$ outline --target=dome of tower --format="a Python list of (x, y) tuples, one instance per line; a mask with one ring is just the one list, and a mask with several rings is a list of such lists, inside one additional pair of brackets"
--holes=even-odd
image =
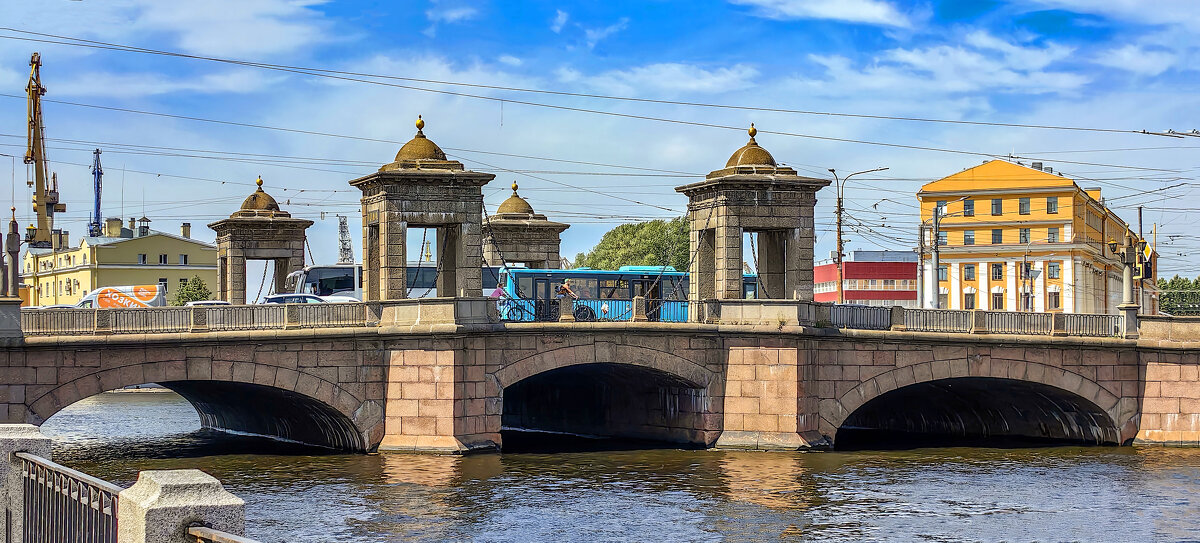
[(429, 139), (423, 133), (423, 128), (425, 123), (419, 114), (416, 124), (418, 131), (416, 135), (408, 142), (401, 147), (395, 158), (395, 162), (417, 160), (435, 160), (446, 161), (447, 157), (440, 147)]
[(276, 200), (268, 194), (262, 189), (263, 181), (260, 176), (256, 182), (258, 186), (257, 190), (245, 199), (240, 209), (243, 211), (253, 211), (255, 212), (262, 211), (279, 212), (280, 208)]
[(755, 138), (757, 131), (752, 122), (749, 132), (750, 138), (748, 143), (734, 152), (726, 163), (726, 167), (759, 165), (760, 166), (777, 166), (776, 161), (768, 151), (756, 143)]
[(513, 194), (503, 202), (500, 205), (497, 210), (498, 213), (507, 214), (520, 214), (533, 215), (534, 211), (530, 204), (524, 199), (517, 194), (518, 185), (515, 181), (512, 185)]

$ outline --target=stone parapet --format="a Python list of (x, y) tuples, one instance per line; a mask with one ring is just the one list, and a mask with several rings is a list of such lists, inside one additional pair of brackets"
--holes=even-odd
[(136, 484), (120, 492), (120, 505), (118, 509), (118, 540), (122, 543), (192, 543), (187, 530), (193, 526), (204, 526), (237, 535), (243, 534), (245, 527), (244, 501), (225, 490), (217, 479), (199, 470), (184, 469), (180, 470), (149, 470), (140, 472)]
[(23, 491), (24, 487), (21, 466), (14, 454), (20, 452), (28, 453), (47, 459), (51, 459), (51, 440), (41, 432), (38, 427), (30, 424), (0, 424), (0, 453), (3, 457), (0, 461), (0, 480), (4, 484), (2, 497), (7, 513), (1, 521), (6, 522), (5, 533), (10, 537), (9, 541), (23, 541), (24, 497)]
[(474, 298), (426, 298), (380, 302), (379, 326), (404, 326), (442, 324), (485, 324), (499, 322), (496, 300), (486, 297)]

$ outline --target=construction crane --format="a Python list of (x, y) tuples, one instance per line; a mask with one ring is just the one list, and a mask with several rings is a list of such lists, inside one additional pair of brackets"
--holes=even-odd
[(94, 210), (92, 219), (88, 226), (88, 235), (92, 237), (98, 237), (103, 235), (103, 230), (101, 214), (102, 179), (103, 173), (100, 159), (101, 149), (95, 149), (93, 153), (94, 157), (92, 168), (92, 172), (94, 179), (94, 191), (95, 195)]
[(347, 217), (343, 215), (338, 215), (339, 223), (339, 264), (351, 264), (355, 263), (352, 244), (348, 225)]
[(31, 183), (34, 189), (33, 204), (37, 219), (36, 227), (32, 226), (27, 230), (25, 240), (31, 248), (50, 248), (52, 244), (53, 216), (55, 212), (66, 212), (65, 204), (60, 204), (56, 177), (47, 181), (47, 161), (45, 152), (43, 116), (41, 98), (46, 92), (40, 81), (40, 54), (35, 52), (30, 59), (31, 73), (27, 87), (28, 103), (28, 145), (24, 160), (24, 164), (34, 164), (34, 179)]

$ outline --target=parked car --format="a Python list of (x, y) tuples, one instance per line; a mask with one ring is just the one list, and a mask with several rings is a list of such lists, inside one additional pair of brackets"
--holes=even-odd
[(165, 289), (161, 283), (156, 285), (141, 285), (102, 287), (94, 290), (83, 298), (76, 306), (82, 308), (130, 308), (161, 307), (166, 306)]
[(231, 305), (230, 302), (223, 300), (203, 300), (199, 301), (190, 301), (185, 303), (185, 306), (189, 307), (204, 306), (224, 306)]
[(268, 296), (260, 303), (267, 304), (286, 304), (309, 303), (325, 303), (327, 302), (318, 296), (307, 294), (277, 294)]
[(68, 304), (56, 304), (52, 305), (42, 306), (38, 309), (75, 309), (76, 306)]

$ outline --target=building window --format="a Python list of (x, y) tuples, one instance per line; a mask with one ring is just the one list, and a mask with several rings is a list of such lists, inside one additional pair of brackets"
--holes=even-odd
[(87, 265), (88, 261), (87, 260), (87, 256), (85, 253), (82, 258), (82, 263), (83, 265)]
[(991, 264), (991, 280), (1000, 280), (1004, 279), (1004, 264)]
[(1000, 292), (996, 292), (992, 294), (992, 298), (991, 309), (996, 310), (1004, 310), (1004, 293)]
[(1026, 244), (1030, 242), (1030, 228), (1020, 228), (1019, 231), (1019, 243)]
[(948, 294), (939, 294), (938, 297), (939, 303), (938, 307), (942, 309), (948, 308)]
[(164, 277), (162, 277), (158, 279), (158, 283), (162, 288), (164, 292), (166, 292), (168, 284), (168, 279)]
[(179, 287), (182, 288), (187, 285), (188, 279), (186, 278), (180, 278), (179, 281)]
[(140, 265), (143, 265), (147, 264), (147, 255), (145, 254), (138, 254), (138, 262), (136, 262)]
[(1025, 279), (1031, 277), (1032, 265), (1034, 264), (1027, 262), (1023, 262), (1018, 268), (1020, 274), (1020, 278)]
[(179, 257), (179, 265), (188, 265), (188, 255), (186, 254), (180, 254)]
[(1019, 214), (1024, 215), (1030, 215), (1030, 198), (1024, 197), (1019, 199)]
[(970, 281), (974, 281), (976, 278), (976, 269), (974, 264), (969, 264), (964, 266), (963, 272), (964, 274), (964, 280)]
[(963, 245), (975, 245), (975, 234), (974, 230), (964, 230)]
[(1047, 233), (1047, 243), (1057, 243), (1059, 240), (1059, 228), (1056, 227), (1052, 228), (1048, 228)]
[(968, 310), (972, 310), (976, 308), (975, 304), (976, 298), (975, 293), (965, 293), (963, 300), (963, 308)]
[(1059, 292), (1049, 292), (1047, 299), (1048, 309), (1061, 309), (1061, 301)]
[(1052, 196), (1047, 198), (1046, 205), (1046, 210), (1048, 214), (1054, 214), (1058, 212), (1058, 196)]
[(963, 215), (966, 217), (971, 217), (975, 215), (975, 208), (973, 200), (964, 200), (963, 205)]
[(1056, 262), (1051, 262), (1047, 264), (1047, 274), (1048, 278), (1053, 279), (1059, 279), (1061, 267), (1060, 263)]
[(991, 238), (992, 238), (991, 244), (1003, 244), (1003, 229), (993, 229)]
[(938, 231), (938, 240), (937, 242), (939, 246), (943, 246), (948, 244), (948, 233), (945, 231)]
[(941, 211), (940, 212), (944, 214), (946, 211), (947, 201), (945, 200), (938, 200), (936, 203), (936, 207), (941, 209)]
[(1002, 215), (1002, 199), (997, 198), (991, 200), (992, 215)]
[(938, 281), (946, 281), (948, 278), (948, 267), (944, 265), (938, 267)]
[(168, 262), (168, 255), (166, 254), (160, 254), (159, 257), (159, 264), (162, 265), (166, 265)]

